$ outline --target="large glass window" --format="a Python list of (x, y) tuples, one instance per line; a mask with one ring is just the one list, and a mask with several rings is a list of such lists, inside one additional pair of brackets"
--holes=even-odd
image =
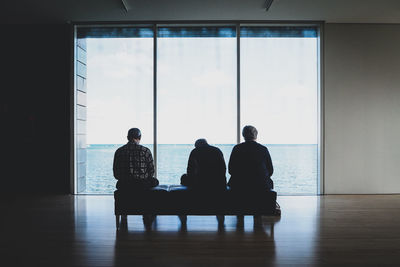
[(258, 130), (258, 142), (266, 144), (270, 151), (275, 170), (273, 177), (276, 189), (279, 193), (288, 194), (317, 194), (318, 112), (318, 43), (316, 28), (284, 27), (241, 27), (241, 118), (242, 126), (249, 124), (255, 126)]
[[(319, 114), (318, 28), (298, 26), (210, 26), (149, 25), (140, 26), (78, 27), (75, 63), (75, 148), (76, 192), (110, 194), (116, 189), (112, 169), (113, 157), (116, 149), (127, 142), (126, 136), (129, 128), (138, 127), (142, 132), (141, 144), (150, 148), (156, 161), (157, 176), (161, 184), (179, 184), (181, 175), (186, 172), (189, 155), (197, 138), (206, 138), (208, 142), (221, 148), (227, 165), (232, 150), (244, 125), (254, 125), (259, 133), (257, 141), (269, 147), (275, 171), (272, 178), (278, 194), (317, 194), (318, 170), (318, 122)], [(236, 34), (240, 30), (240, 39)]]
[(236, 142), (236, 42), (236, 32), (234, 27), (197, 27), (185, 28), (179, 27), (159, 28), (157, 46), (157, 70), (158, 114), (157, 118), (158, 168), (158, 177), (161, 183), (179, 184), (181, 175), (186, 172), (187, 163), (190, 152), (194, 147), (195, 140), (199, 138), (206, 138), (210, 144), (214, 144), (223, 151), (227, 163), (232, 147)]
[(131, 28), (124, 31), (106, 28), (98, 30), (94, 29), (86, 33), (87, 63), (87, 152), (86, 193), (114, 193), (116, 181), (113, 176), (112, 167), (114, 153), (117, 148), (127, 142), (127, 131), (132, 127), (139, 127), (143, 133), (141, 143), (153, 150), (153, 33), (151, 28)]

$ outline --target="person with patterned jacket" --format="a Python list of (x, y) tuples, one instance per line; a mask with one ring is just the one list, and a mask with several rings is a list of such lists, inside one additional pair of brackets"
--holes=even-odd
[(137, 128), (131, 128), (128, 132), (127, 139), (128, 137), (128, 143), (117, 149), (114, 155), (113, 170), (114, 176), (118, 181), (116, 185), (117, 189), (122, 190), (145, 190), (158, 185), (159, 181), (154, 177), (155, 169), (152, 155), (149, 149), (139, 144), (141, 139), (141, 131)]

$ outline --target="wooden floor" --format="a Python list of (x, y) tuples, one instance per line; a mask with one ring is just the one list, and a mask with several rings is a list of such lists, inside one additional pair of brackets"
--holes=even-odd
[(282, 218), (263, 217), (263, 227), (253, 227), (253, 217), (245, 217), (244, 228), (237, 227), (235, 217), (227, 216), (224, 229), (218, 230), (216, 218), (211, 216), (188, 217), (187, 229), (181, 229), (177, 216), (159, 216), (150, 231), (145, 231), (140, 216), (129, 216), (127, 229), (116, 232), (113, 211), (113, 196), (49, 196), (2, 199), (0, 206), (1, 215), (0, 266), (208, 266), (259, 266), (278, 265), (327, 266), (335, 265), (364, 266), (400, 265), (400, 195), (378, 195), (362, 196), (331, 196), (316, 197), (295, 196), (277, 197), (282, 209)]

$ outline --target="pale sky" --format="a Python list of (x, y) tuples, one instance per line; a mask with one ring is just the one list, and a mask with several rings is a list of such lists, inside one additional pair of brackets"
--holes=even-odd
[[(198, 138), (207, 138), (211, 144), (236, 144), (236, 99), (237, 95), (236, 80), (236, 38), (158, 38), (158, 75), (157, 79), (158, 95), (158, 128), (157, 135), (159, 144), (192, 144)], [(317, 38), (241, 38), (241, 125), (252, 124), (259, 130), (258, 142), (266, 144), (317, 144), (317, 118), (318, 83), (317, 74)], [(87, 40), (87, 87), (88, 91), (87, 104), (87, 144), (121, 144), (126, 142), (126, 134), (129, 128), (138, 127), (143, 131), (142, 144), (151, 144), (153, 140), (153, 38), (102, 38)]]

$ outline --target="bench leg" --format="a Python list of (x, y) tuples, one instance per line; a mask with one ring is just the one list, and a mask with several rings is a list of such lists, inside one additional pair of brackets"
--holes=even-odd
[(141, 217), (143, 217), (143, 222), (146, 227), (151, 227), (151, 226), (154, 221), (156, 217), (156, 215), (150, 214), (145, 214)]
[(219, 225), (223, 225), (224, 224), (225, 216), (223, 215), (217, 215), (216, 217)]
[(262, 217), (259, 215), (254, 215), (253, 217), (254, 225), (257, 226), (262, 226)]
[(186, 225), (187, 223), (187, 215), (178, 215), (179, 218), (182, 225)]
[(243, 230), (244, 228), (244, 216), (242, 215), (237, 215), (237, 226), (236, 224), (237, 230)]
[(116, 229), (119, 230), (120, 224), (120, 215), (115, 215), (116, 219)]
[(274, 239), (274, 223), (271, 223), (270, 230), (272, 239), (273, 237)]

